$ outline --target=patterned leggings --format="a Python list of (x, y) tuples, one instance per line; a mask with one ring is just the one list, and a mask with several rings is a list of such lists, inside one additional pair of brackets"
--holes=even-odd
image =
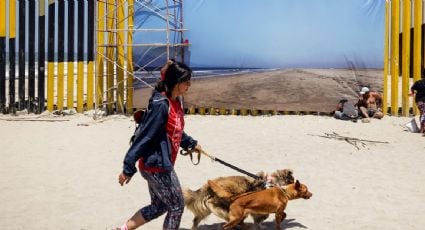
[(158, 217), (167, 212), (166, 217), (164, 221), (163, 228), (169, 230), (178, 230), (183, 212), (184, 208), (184, 200), (180, 184), (176, 174), (174, 170), (168, 172), (154, 173), (148, 172), (141, 170), (141, 173), (148, 183), (149, 191), (151, 199), (151, 204), (140, 209), (140, 213), (141, 213), (145, 220), (150, 221)]

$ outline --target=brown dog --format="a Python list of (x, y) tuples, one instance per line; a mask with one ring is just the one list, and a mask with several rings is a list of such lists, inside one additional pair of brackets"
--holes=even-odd
[[(213, 191), (208, 183), (195, 191), (188, 189), (183, 190), (185, 205), (194, 215), (192, 230), (197, 228), (200, 222), (212, 213), (223, 219), (228, 220), (228, 213), (230, 202), (230, 197), (233, 196), (248, 192), (256, 191), (264, 189), (264, 183), (268, 180), (273, 184), (281, 186), (289, 184), (294, 182), (293, 171), (288, 169), (284, 169), (282, 170), (277, 170), (269, 175), (263, 172), (260, 172), (256, 175), (262, 178), (261, 180), (256, 180), (250, 177), (240, 176), (235, 176), (221, 177), (211, 180), (221, 188), (227, 192), (224, 196), (218, 195)], [(268, 215), (255, 215), (254, 213), (253, 217), (256, 224), (260, 223), (268, 217)]]
[[(244, 219), (250, 214), (259, 214), (263, 215), (273, 213), (275, 213), (276, 229), (281, 230), (280, 223), (285, 219), (286, 215), (285, 210), (288, 200), (291, 200), (301, 198), (308, 199), (313, 195), (308, 190), (307, 186), (301, 183), (297, 180), (296, 182), (285, 187), (286, 188), (275, 186), (264, 190), (242, 194), (231, 198), (232, 203), (229, 208), (229, 221), (222, 227), (226, 230), (239, 224), (243, 224)], [(213, 186), (213, 189), (220, 193), (224, 193), (221, 195), (228, 195), (226, 191), (219, 192), (221, 188), (213, 182), (209, 181), (210, 186)]]

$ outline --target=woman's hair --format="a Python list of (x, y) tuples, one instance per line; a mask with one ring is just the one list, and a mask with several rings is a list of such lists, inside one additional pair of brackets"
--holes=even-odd
[(191, 79), (192, 75), (192, 70), (186, 65), (184, 63), (178, 62), (172, 59), (171, 59), (167, 61), (167, 62), (162, 68), (160, 72), (161, 72), (161, 79), (156, 86), (155, 89), (156, 90), (160, 92), (165, 92), (168, 97), (171, 96), (171, 93), (175, 86), (179, 83), (183, 82), (188, 81)]

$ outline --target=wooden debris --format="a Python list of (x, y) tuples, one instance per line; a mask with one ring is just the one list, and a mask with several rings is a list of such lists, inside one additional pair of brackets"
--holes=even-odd
[(56, 122), (67, 121), (71, 121), (68, 119), (40, 119), (34, 118), (36, 119), (30, 119), (26, 118), (24, 119), (20, 118), (12, 119), (13, 118), (1, 119), (0, 117), (0, 120), (9, 121), (34, 121), (51, 122)]
[(360, 149), (359, 145), (361, 145), (361, 147), (365, 147), (367, 143), (376, 143), (387, 144), (390, 142), (384, 141), (378, 141), (363, 139), (356, 138), (344, 136), (342, 136), (334, 132), (332, 133), (325, 133), (325, 135), (313, 135), (309, 134), (312, 136), (317, 136), (330, 139), (333, 139), (345, 141), (350, 144), (357, 148), (359, 151)]

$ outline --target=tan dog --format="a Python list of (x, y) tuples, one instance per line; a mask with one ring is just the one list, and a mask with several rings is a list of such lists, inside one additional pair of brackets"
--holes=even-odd
[[(230, 203), (230, 197), (233, 196), (248, 192), (262, 190), (266, 181), (269, 180), (270, 183), (283, 186), (294, 182), (293, 171), (288, 169), (284, 169), (282, 170), (277, 170), (269, 175), (263, 172), (260, 172), (256, 175), (262, 178), (261, 180), (256, 180), (250, 177), (240, 176), (235, 176), (221, 177), (211, 180), (221, 188), (227, 191), (226, 196), (222, 196), (218, 195), (213, 191), (208, 183), (195, 191), (188, 189), (183, 190), (185, 205), (194, 215), (192, 230), (197, 228), (200, 222), (212, 213), (225, 220), (228, 220), (228, 211)], [(269, 215), (253, 215), (254, 221), (257, 224), (266, 219)]]
[[(232, 203), (229, 208), (229, 221), (222, 227), (226, 230), (239, 224), (243, 224), (244, 219), (250, 214), (258, 214), (263, 215), (273, 213), (275, 213), (276, 229), (281, 230), (280, 223), (285, 219), (286, 215), (285, 210), (288, 200), (291, 200), (301, 198), (308, 199), (313, 195), (308, 190), (307, 185), (301, 184), (298, 180), (294, 183), (289, 185), (284, 188), (276, 186), (264, 190), (242, 194), (231, 198)], [(210, 187), (211, 185), (212, 189), (225, 196), (229, 194), (224, 190), (220, 193), (220, 186), (209, 180)]]

